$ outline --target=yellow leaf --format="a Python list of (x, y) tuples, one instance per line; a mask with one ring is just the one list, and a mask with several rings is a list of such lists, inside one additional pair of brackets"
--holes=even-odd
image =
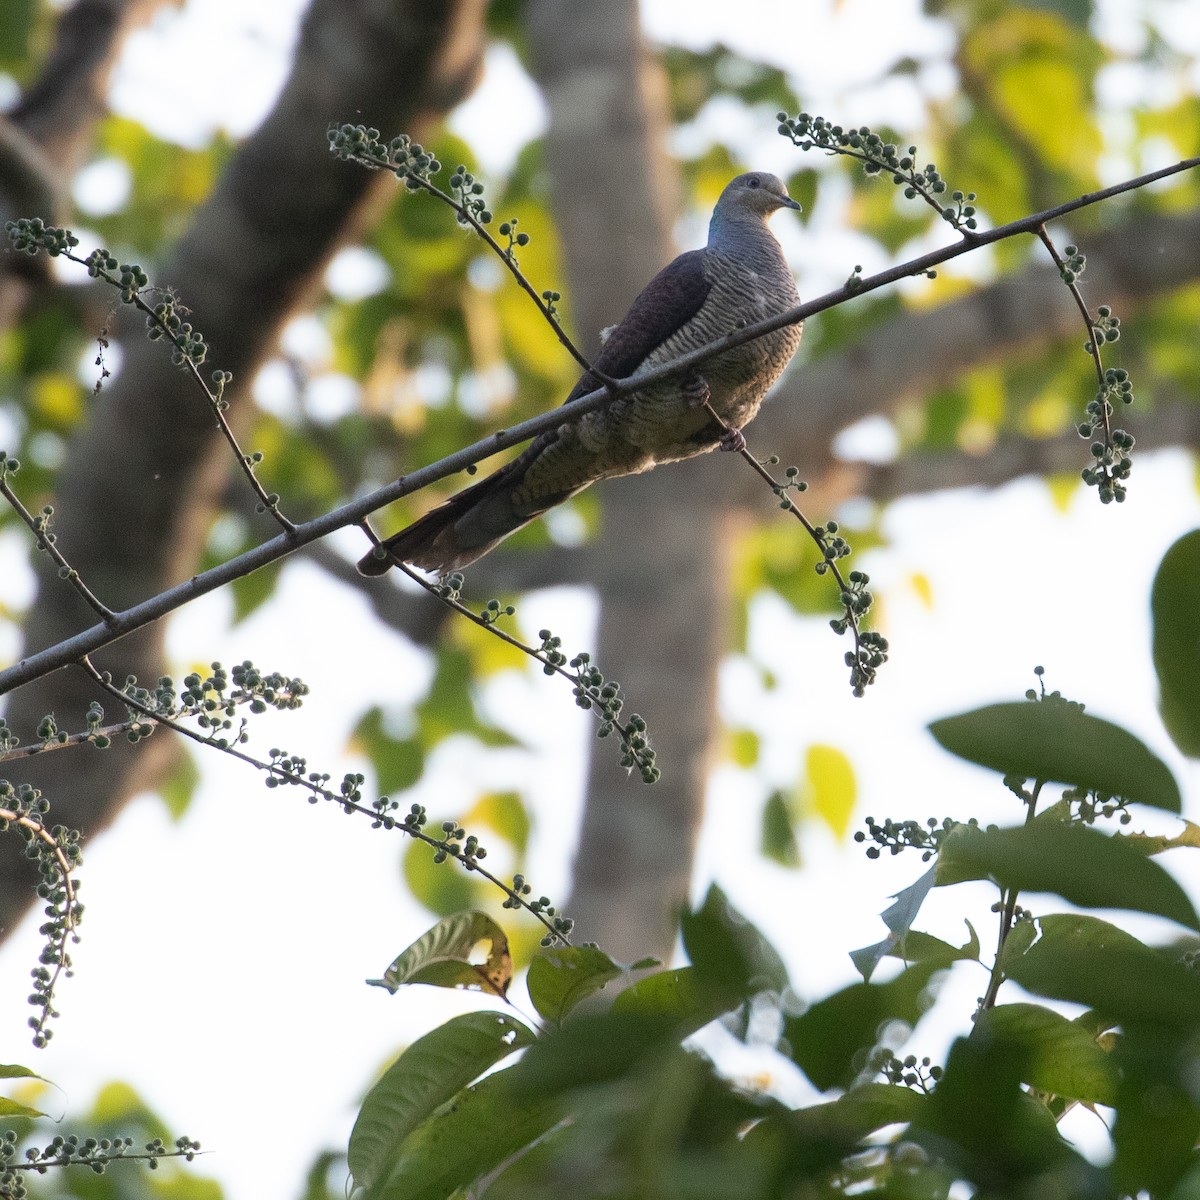
[(927, 610), (932, 610), (933, 604), (932, 586), (930, 580), (923, 572), (913, 572), (909, 578), (910, 585)]
[[(530, 661), (524, 653), (501, 638), (468, 621), (461, 620), (454, 623), (453, 643), (468, 653), (473, 669), (485, 677), (507, 669), (520, 669)], [(497, 626), (513, 633), (517, 632), (511, 618), (502, 617)], [(481, 605), (473, 605), (477, 610)]]
[(853, 768), (847, 756), (835, 747), (824, 745), (813, 745), (808, 748), (806, 755), (806, 779), (803, 791), (804, 805), (823, 820), (839, 840), (844, 839), (848, 831), (856, 800), (856, 781)]
[(31, 384), (31, 399), (33, 408), (48, 421), (60, 427), (69, 427), (76, 422), (82, 411), (80, 386), (71, 376), (56, 372), (47, 372), (37, 375)]
[(758, 760), (760, 739), (757, 734), (750, 730), (742, 729), (729, 732), (728, 738), (729, 756), (736, 765), (743, 768), (753, 767)]
[(1058, 512), (1063, 513), (1068, 512), (1072, 500), (1079, 490), (1080, 482), (1078, 474), (1069, 474), (1057, 473), (1047, 477), (1045, 481), (1049, 491), (1051, 500)]

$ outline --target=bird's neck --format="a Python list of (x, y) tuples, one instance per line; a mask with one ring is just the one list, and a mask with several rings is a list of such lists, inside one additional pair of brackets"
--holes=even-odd
[(752, 269), (759, 271), (779, 267), (784, 261), (781, 247), (762, 216), (750, 213), (720, 214), (714, 213), (709, 229), (708, 247), (743, 262)]

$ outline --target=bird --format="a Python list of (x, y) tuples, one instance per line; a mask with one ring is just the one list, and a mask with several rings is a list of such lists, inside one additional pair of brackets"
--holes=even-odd
[[(688, 374), (663, 380), (627, 395), (611, 396), (599, 407), (536, 437), (520, 455), (373, 548), (358, 564), (360, 574), (380, 577), (399, 561), (445, 577), (484, 556), (506, 537), (599, 480), (636, 473), (717, 449), (740, 450), (746, 445), (740, 429), (749, 422), (799, 346), (803, 326), (797, 322), (711, 357)], [(795, 282), (780, 245), (766, 222), (779, 209), (801, 210), (777, 175), (756, 171), (738, 175), (727, 184), (714, 207), (705, 247), (680, 254), (642, 289), (620, 323), (606, 331), (592, 365), (610, 378), (622, 378), (666, 363), (742, 327), (783, 312), (800, 303)], [(600, 388), (601, 382), (586, 370), (564, 403)]]

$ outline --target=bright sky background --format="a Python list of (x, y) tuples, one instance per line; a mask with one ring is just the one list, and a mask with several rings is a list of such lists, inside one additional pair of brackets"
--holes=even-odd
[[(103, 1080), (128, 1078), (169, 1123), (214, 1150), (197, 1165), (222, 1179), (232, 1200), (292, 1198), (316, 1152), (344, 1143), (360, 1094), (397, 1048), (476, 1000), (418, 988), (393, 997), (364, 985), (431, 922), (398, 877), (403, 840), (283, 790), (267, 791), (251, 771), (212, 753), (192, 811), (176, 826), (152, 796), (133, 802), (112, 832), (88, 847), (85, 872), (88, 913), (52, 1048), (35, 1054), (13, 1020), (0, 1060), (31, 1064), (65, 1089), (46, 1104), (83, 1114)], [(1137, 457), (1127, 504), (1103, 509), (1089, 491), (1059, 511), (1040, 482), (899, 502), (885, 516), (890, 545), (865, 557), (894, 656), (865, 700), (850, 697), (840, 644), (822, 620), (804, 622), (770, 599), (757, 604), (748, 658), (731, 658), (722, 670), (722, 711), (763, 736), (764, 772), (781, 785), (793, 780), (808, 744), (825, 741), (850, 751), (859, 777), (860, 815), (1016, 817), (998, 780), (942, 755), (923, 728), (930, 719), (999, 699), (1019, 698), (1042, 662), (1048, 683), (1143, 737), (1177, 772), (1194, 815), (1197, 773), (1174, 752), (1156, 716), (1146, 597), (1154, 566), (1174, 538), (1200, 523), (1193, 464), (1181, 453)], [(344, 751), (349, 725), (365, 705), (419, 697), (429, 672), (421, 657), (375, 626), (364, 602), (303, 561), (286, 568), (280, 600), (231, 630), (229, 599), (218, 594), (192, 605), (171, 624), (170, 651), (176, 662), (253, 660), (304, 678), (313, 694), (301, 712), (258, 721), (253, 746), (289, 746), (336, 777), (363, 766)], [(930, 61), (916, 77), (924, 95), (941, 96), (955, 81), (938, 61), (950, 37), (912, 2), (776, 3), (693, 3), (647, 0), (644, 19), (651, 35), (702, 47), (717, 39), (790, 66), (810, 107), (848, 122), (922, 123), (920, 93), (875, 78), (897, 54)], [(757, 857), (759, 788), (735, 767), (716, 772), (696, 869), (696, 895), (714, 878), (775, 938), (802, 996), (819, 995), (855, 977), (846, 952), (883, 936), (878, 912), (924, 869), (909, 856), (873, 866), (814, 826), (804, 829), (802, 872), (778, 870)], [(217, 128), (245, 134), (268, 108), (286, 70), (300, 0), (257, 6), (234, 0), (192, 0), (131, 40), (112, 93), (114, 106), (164, 136), (199, 145)], [(537, 888), (561, 898), (570, 875), (560, 847), (575, 836), (583, 750), (594, 731), (562, 685), (531, 672), (502, 679), (488, 697), (495, 715), (531, 745), (485, 762), (459, 739), (438, 750), (420, 795), (439, 814), (457, 812), (484, 787), (524, 787), (538, 822), (531, 878)], [(493, 53), (484, 86), (456, 115), (453, 126), (490, 154), (483, 167), (500, 172), (513, 145), (541, 128), (540, 101), (508, 52)], [(785, 232), (804, 289), (812, 293), (844, 278), (862, 251), (854, 235), (794, 227)], [(550, 624), (572, 650), (591, 646), (595, 607), (581, 592), (558, 588), (527, 599), (518, 616), (525, 630)], [(10, 1015), (19, 1007), (39, 945), (33, 917), (0, 953), (0, 988)], [(722, 108), (709, 119), (731, 122), (769, 169), (787, 169), (791, 151), (779, 137)], [(926, 929), (961, 941), (959, 889), (932, 898)], [(21, 602), (24, 570), (8, 546), (0, 600)], [(1106, 29), (1117, 46), (1137, 36), (1116, 2), (1103, 5)], [(949, 1003), (965, 1022), (982, 983), (965, 977)], [(761, 693), (754, 661), (776, 671), (780, 686)], [(949, 1033), (928, 1033), (917, 1052), (939, 1054)], [(1114, 103), (1145, 81), (1114, 78)], [(985, 945), (994, 935), (983, 900), (976, 913)], [(915, 572), (931, 581), (932, 608), (911, 583)], [(631, 782), (635, 802), (654, 803), (653, 791)], [(797, 1079), (780, 1076), (787, 1094), (804, 1095)], [(337, 543), (357, 556), (357, 537)], [(371, 664), (355, 678), (348, 663)]]

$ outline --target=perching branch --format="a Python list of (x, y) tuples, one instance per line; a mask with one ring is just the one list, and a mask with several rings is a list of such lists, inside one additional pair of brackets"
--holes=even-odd
[(370, 513), (484, 459), (597, 408), (614, 395), (622, 395), (684, 373), (724, 351), (898, 281), (921, 273), (976, 249), (1021, 234), (1034, 234), (1044, 223), (1199, 166), (1200, 157), (1195, 157), (1092, 193), (944, 247), (855, 282), (775, 316), (734, 330), (716, 341), (662, 365), (595, 390), (559, 408), (500, 431), (309, 522), (298, 524), (291, 535), (280, 535), (247, 552), (114, 615), (113, 622), (92, 627), (24, 659), (0, 673), (0, 694), (50, 673), (157, 620), (185, 604), (259, 568), (275, 563), (301, 547), (349, 525), (359, 524)]

